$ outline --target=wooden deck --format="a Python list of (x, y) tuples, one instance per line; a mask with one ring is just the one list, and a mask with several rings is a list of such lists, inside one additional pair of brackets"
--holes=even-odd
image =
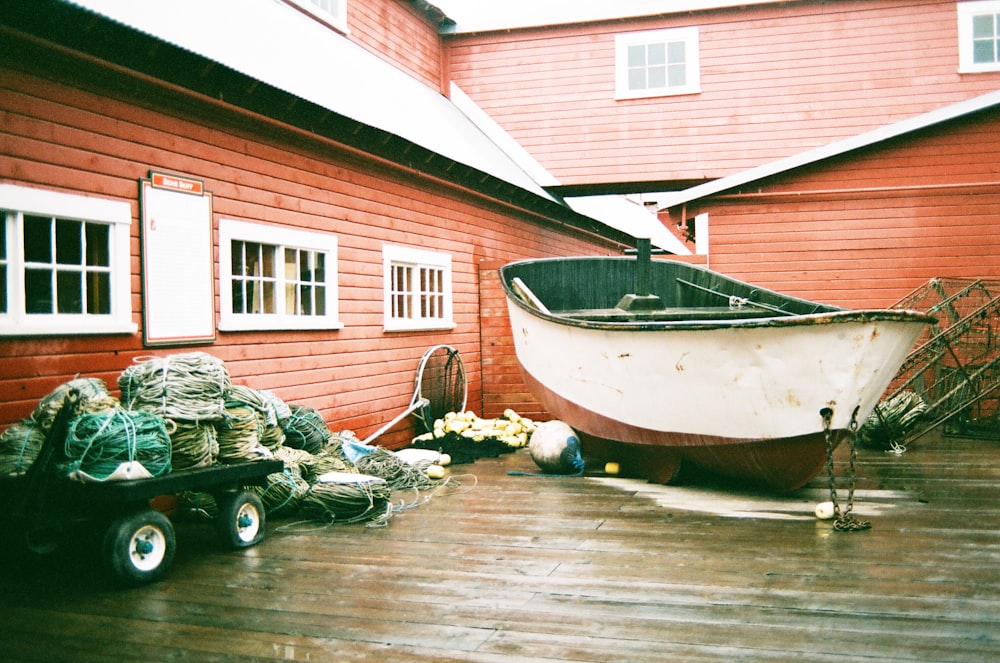
[(621, 479), (511, 477), (508, 469), (534, 470), (527, 452), (453, 468), (463, 485), (417, 508), (397, 514), (383, 530), (356, 525), (316, 529), (272, 518), (263, 544), (242, 552), (221, 551), (213, 545), (206, 524), (178, 522), (178, 555), (167, 580), (138, 590), (107, 588), (85, 554), (21, 566), (6, 562), (0, 572), (0, 658), (6, 661), (104, 662), (109, 661), (465, 661), (517, 663), (549, 661), (653, 662), (664, 661), (994, 661), (1000, 648), (1000, 442), (932, 436), (900, 456), (862, 450), (857, 513), (873, 522), (871, 531), (838, 534), (810, 514), (823, 495), (823, 481), (781, 498), (697, 482), (670, 488)]

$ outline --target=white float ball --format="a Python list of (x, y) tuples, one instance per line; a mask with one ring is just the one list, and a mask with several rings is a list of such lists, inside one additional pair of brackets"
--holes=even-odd
[(828, 520), (834, 517), (835, 513), (834, 505), (832, 501), (826, 501), (818, 504), (815, 508), (815, 513), (816, 517), (822, 520)]

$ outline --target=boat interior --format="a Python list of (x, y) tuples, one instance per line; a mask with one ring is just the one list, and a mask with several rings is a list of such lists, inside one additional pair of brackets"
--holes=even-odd
[(671, 260), (651, 260), (649, 254), (640, 250), (635, 258), (623, 257), (565, 258), (521, 262), (505, 266), (501, 271), (505, 289), (538, 313), (579, 321), (618, 322), (718, 321), (782, 317), (837, 311), (842, 309), (785, 295), (736, 280), (706, 269)]

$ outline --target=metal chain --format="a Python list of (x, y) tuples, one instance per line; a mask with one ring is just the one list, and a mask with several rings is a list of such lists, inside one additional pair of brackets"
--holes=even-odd
[(848, 487), (848, 496), (845, 511), (841, 511), (839, 503), (833, 461), (833, 453), (834, 449), (832, 424), (833, 410), (831, 406), (821, 409), (826, 445), (828, 478), (830, 499), (833, 504), (835, 520), (832, 528), (836, 531), (859, 531), (869, 529), (872, 524), (868, 521), (860, 521), (852, 515), (854, 495), (856, 480), (856, 437), (858, 426), (857, 419), (858, 407), (854, 410), (849, 426), (849, 445), (850, 449), (847, 481)]

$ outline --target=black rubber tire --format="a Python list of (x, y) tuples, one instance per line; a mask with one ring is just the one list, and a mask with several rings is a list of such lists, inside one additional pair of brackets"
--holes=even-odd
[(215, 521), (217, 533), (222, 544), (230, 549), (240, 549), (254, 546), (264, 538), (265, 513), (264, 507), (259, 496), (251, 491), (243, 489), (237, 491), (224, 493), (216, 496), (218, 511)]
[(113, 579), (116, 583), (128, 586), (137, 586), (161, 579), (172, 563), (176, 546), (175, 531), (168, 517), (153, 509), (147, 508), (121, 516), (113, 520), (106, 531), (103, 544), (103, 558)]

